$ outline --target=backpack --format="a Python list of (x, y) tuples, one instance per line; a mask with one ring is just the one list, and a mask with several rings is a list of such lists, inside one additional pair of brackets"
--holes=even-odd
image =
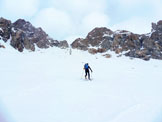
[(84, 67), (86, 69), (90, 68), (89, 67), (88, 64), (85, 64)]

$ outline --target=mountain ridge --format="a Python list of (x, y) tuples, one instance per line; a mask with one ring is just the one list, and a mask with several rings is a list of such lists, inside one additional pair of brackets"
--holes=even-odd
[(138, 58), (146, 60), (153, 59), (162, 59), (162, 20), (156, 23), (152, 23), (152, 29), (150, 33), (144, 34), (135, 34), (126, 30), (121, 30), (113, 31), (105, 27), (97, 28), (94, 29), (90, 32), (88, 34), (86, 37), (87, 38), (79, 38), (77, 39), (71, 44), (72, 48), (77, 49), (84, 50), (89, 52), (93, 54), (106, 52), (107, 51), (113, 51), (117, 54), (121, 54), (134, 58)]
[(40, 28), (35, 28), (30, 22), (26, 21), (23, 19), (19, 19), (15, 22), (13, 23), (9, 20), (5, 19), (1, 17), (0, 20), (0, 38), (5, 42), (9, 41), (10, 45), (16, 49), (21, 52), (25, 49), (33, 51), (35, 51), (35, 46), (39, 47), (40, 48), (44, 48), (44, 49), (55, 46), (57, 47), (64, 48), (70, 47), (69, 46), (66, 40), (62, 41), (55, 40), (48, 36), (48, 35), (43, 29), (39, 27)]
[[(15, 22), (13, 23), (9, 20), (5, 19), (1, 17), (0, 20), (0, 39), (4, 41), (5, 42), (9, 41), (10, 45), (16, 49), (21, 52), (25, 49), (32, 51), (35, 51), (35, 47), (47, 49), (46, 48), (52, 47), (67, 48), (71, 46), (73, 49), (77, 49), (87, 51), (92, 54), (100, 53), (104, 53), (108, 51), (113, 51), (117, 54), (119, 54), (127, 56), (134, 58), (138, 58), (146, 60), (153, 59), (158, 59), (162, 60), (162, 20), (161, 20), (156, 23), (152, 23), (152, 28), (150, 33), (144, 34), (135, 34), (132, 32), (126, 30), (122, 30), (112, 31), (112, 30), (105, 27), (101, 27), (99, 28), (97, 27), (90, 31), (85, 38), (78, 38), (71, 43), (73, 44), (67, 44), (69, 43), (65, 40), (61, 41), (55, 40), (53, 38), (49, 37), (47, 33), (41, 28), (35, 28), (30, 22), (26, 21), (23, 19), (19, 19)], [(0, 44), (0, 48), (5, 48), (5, 46)]]

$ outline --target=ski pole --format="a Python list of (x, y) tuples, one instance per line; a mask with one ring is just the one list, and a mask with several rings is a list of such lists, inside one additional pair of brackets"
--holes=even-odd
[(93, 79), (93, 74), (92, 76), (93, 72), (91, 72), (91, 79)]

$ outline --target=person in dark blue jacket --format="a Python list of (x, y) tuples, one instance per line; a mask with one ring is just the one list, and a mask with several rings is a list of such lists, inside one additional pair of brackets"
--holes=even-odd
[(87, 62), (84, 66), (85, 74), (85, 79), (87, 79), (87, 75), (88, 75), (88, 79), (91, 80), (90, 75), (89, 68), (91, 71), (92, 72), (93, 72), (89, 65), (88, 64)]

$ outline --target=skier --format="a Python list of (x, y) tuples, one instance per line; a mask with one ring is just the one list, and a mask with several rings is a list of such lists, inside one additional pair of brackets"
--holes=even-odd
[(84, 66), (85, 74), (85, 79), (87, 79), (87, 75), (88, 75), (88, 79), (91, 80), (90, 77), (89, 68), (91, 71), (92, 72), (93, 72), (89, 65), (88, 64), (87, 62)]

